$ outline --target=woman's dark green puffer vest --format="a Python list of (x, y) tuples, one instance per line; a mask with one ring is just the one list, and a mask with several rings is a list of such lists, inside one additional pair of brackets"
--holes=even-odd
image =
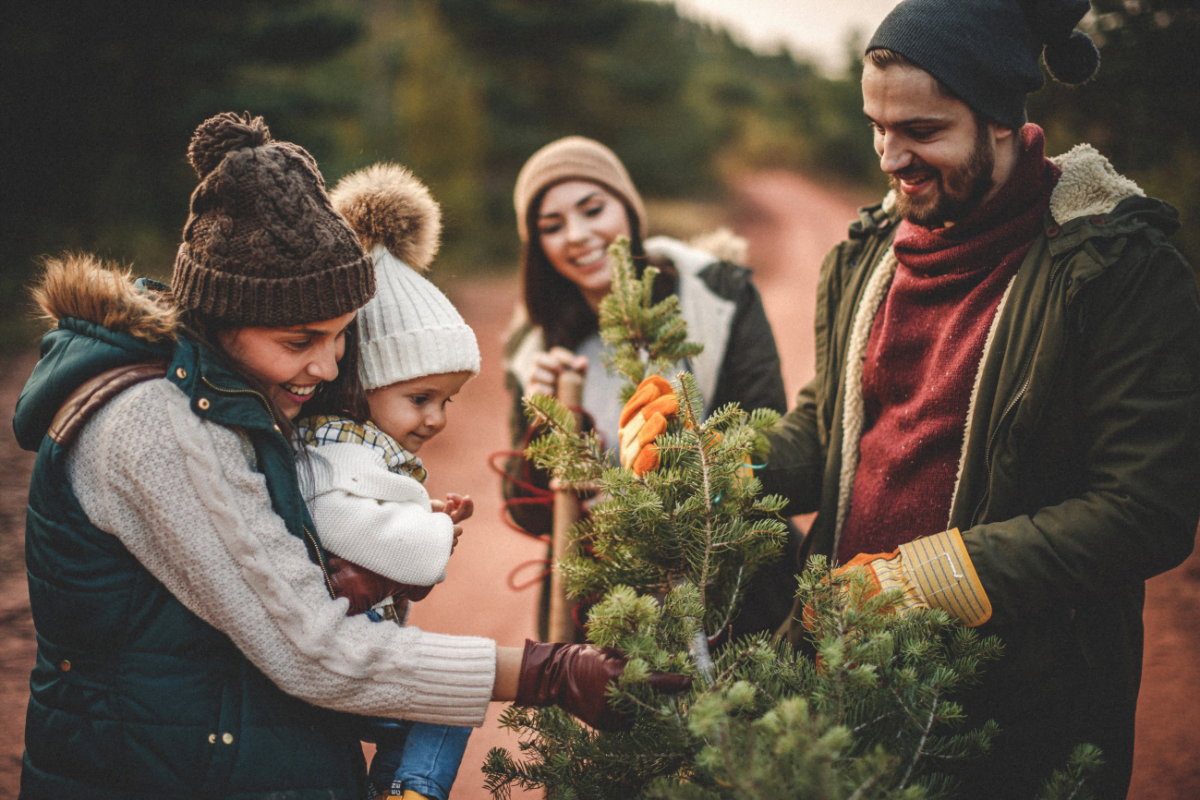
[(39, 451), (28, 496), (26, 559), (38, 648), (27, 715), (21, 796), (28, 799), (205, 798), (303, 800), (358, 800), (365, 796), (365, 766), (351, 717), (312, 706), (281, 691), (237, 650), (227, 636), (191, 613), (112, 536), (89, 523), (67, 479), (66, 449), (45, 434), (66, 396), (88, 379), (123, 364), (153, 361), (167, 364), (167, 377), (191, 398), (192, 411), (211, 421), (244, 430), (252, 442), (274, 506), (293, 534), (306, 539), (313, 559), (324, 564), (297, 483), (292, 453), (259, 395), (217, 361), (211, 352), (189, 339), (156, 346), (82, 320), (66, 318), (43, 339), (39, 363), (19, 399), (13, 425), (22, 448)]

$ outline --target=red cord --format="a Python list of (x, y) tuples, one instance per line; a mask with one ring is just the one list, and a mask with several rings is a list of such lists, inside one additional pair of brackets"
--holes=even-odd
[(549, 541), (549, 534), (539, 534), (529, 531), (517, 523), (511, 513), (512, 506), (535, 505), (549, 507), (553, 505), (553, 494), (550, 490), (520, 479), (512, 475), (495, 462), (500, 458), (507, 459), (516, 456), (524, 456), (523, 450), (500, 450), (488, 455), (488, 466), (504, 480), (530, 493), (531, 497), (515, 497), (502, 501), (499, 511), (501, 521), (509, 528), (519, 533), (544, 541)]
[[(550, 564), (548, 559), (541, 558), (537, 559), (531, 559), (520, 563), (511, 570), (506, 578), (509, 588), (514, 591), (521, 591), (535, 585), (539, 584), (547, 578), (551, 572)], [(541, 572), (532, 578), (520, 583), (515, 582), (518, 573), (531, 565), (539, 565), (543, 568)]]
[[(515, 497), (502, 501), (499, 511), (501, 521), (512, 530), (544, 542), (550, 543), (551, 535), (533, 533), (516, 522), (512, 515), (512, 509), (517, 506), (537, 506), (552, 507), (554, 500), (554, 492), (513, 475), (496, 462), (500, 459), (524, 458), (526, 451), (509, 449), (492, 452), (487, 459), (487, 464), (501, 479), (528, 493), (528, 497)], [(506, 582), (512, 591), (520, 591), (543, 582), (550, 575), (552, 567), (549, 559), (541, 558), (524, 561), (515, 566), (506, 577)], [(518, 583), (517, 575), (532, 565), (542, 565), (542, 571), (534, 577)], [(590, 416), (580, 406), (567, 407), (582, 417), (582, 421), (590, 426), (593, 424)], [(526, 433), (523, 444), (527, 447), (537, 431), (531, 427)], [(578, 605), (572, 609), (572, 615), (579, 626)], [(591, 547), (585, 543), (584, 551), (591, 555)]]

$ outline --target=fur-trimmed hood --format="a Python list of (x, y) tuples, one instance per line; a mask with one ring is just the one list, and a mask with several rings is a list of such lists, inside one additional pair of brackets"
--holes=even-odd
[(30, 292), (43, 317), (56, 324), (63, 318), (74, 318), (97, 324), (115, 333), (125, 333), (147, 342), (160, 342), (174, 339), (179, 325), (179, 312), (167, 295), (143, 291), (135, 285), (130, 272), (105, 263), (93, 256), (85, 254), (71, 254), (58, 258), (49, 258), (44, 261), (44, 272)]
[(111, 369), (138, 364), (169, 363), (181, 340), (179, 316), (170, 294), (134, 284), (127, 271), (105, 264), (93, 256), (74, 254), (45, 260), (43, 273), (32, 293), (44, 316), (56, 324), (42, 339), (40, 359), (17, 400), (12, 427), (22, 449), (37, 451), (56, 414), (71, 393), (91, 379)]
[(1059, 226), (1075, 218), (1112, 212), (1120, 202), (1130, 197), (1145, 197), (1144, 193), (1135, 182), (1119, 174), (1109, 161), (1089, 144), (1079, 144), (1066, 153), (1050, 159), (1062, 170), (1062, 174), (1051, 196), (1050, 211)]
[(428, 190), (407, 168), (394, 164), (382, 163), (365, 168), (343, 178), (329, 195), (335, 209), (344, 216), (358, 235), (365, 250), (370, 251), (381, 244), (393, 255), (418, 272), (427, 271), (440, 245), (441, 223), (440, 207)]

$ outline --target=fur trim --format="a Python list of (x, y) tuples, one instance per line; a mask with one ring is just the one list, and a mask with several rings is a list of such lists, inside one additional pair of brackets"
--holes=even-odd
[(748, 250), (748, 241), (743, 237), (737, 235), (727, 228), (720, 227), (712, 231), (697, 236), (688, 241), (688, 246), (711, 254), (720, 260), (742, 265), (747, 264)]
[(882, 209), (885, 213), (890, 214), (894, 212), (898, 203), (898, 196), (894, 189), (888, 191), (882, 202)]
[(1050, 209), (1055, 222), (1061, 225), (1076, 218), (1107, 213), (1111, 212), (1119, 202), (1129, 197), (1146, 195), (1135, 182), (1119, 174), (1105, 157), (1088, 144), (1079, 144), (1065, 154), (1051, 159), (1063, 172), (1051, 196)]
[(179, 322), (179, 310), (167, 296), (145, 293), (135, 288), (129, 271), (105, 264), (95, 257), (84, 254), (70, 254), (60, 258), (47, 258), (44, 262), (44, 272), (30, 294), (41, 309), (41, 316), (54, 322), (66, 317), (82, 319), (102, 326), (114, 332), (126, 333), (147, 341), (154, 342), (174, 339)]
[(865, 418), (863, 392), (863, 367), (871, 330), (877, 311), (887, 297), (897, 266), (897, 260), (893, 249), (888, 249), (868, 280), (854, 318), (845, 361), (845, 376), (843, 406), (843, 436), (841, 452), (841, 468), (833, 553), (837, 552), (844, 524), (848, 514), (854, 481), (858, 466), (860, 442)]
[(344, 216), (358, 235), (365, 250), (369, 252), (378, 244), (384, 245), (390, 253), (417, 272), (426, 272), (439, 248), (441, 231), (441, 216), (439, 204), (433, 199), (427, 187), (407, 169), (396, 164), (380, 163), (358, 171), (343, 178), (329, 195), (334, 208)]

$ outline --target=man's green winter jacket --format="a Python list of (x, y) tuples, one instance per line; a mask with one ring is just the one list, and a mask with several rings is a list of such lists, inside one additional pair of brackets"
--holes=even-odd
[[(1192, 271), (1166, 239), (1179, 226), (1173, 208), (1146, 197), (1090, 147), (1080, 146), (1055, 161), (1063, 169), (1043, 231), (1026, 256), (993, 325), (976, 380), (948, 528), (958, 527), (994, 611), (979, 633), (1001, 636), (1005, 655), (987, 669), (982, 687), (967, 699), (973, 725), (995, 717), (1005, 731), (989, 763), (968, 767), (966, 797), (1031, 797), (1048, 770), (1061, 766), (1074, 743), (1091, 742), (1102, 747), (1107, 765), (1097, 796), (1123, 798), (1130, 774), (1135, 708), (1142, 659), (1144, 580), (1179, 564), (1192, 550), (1200, 509), (1200, 304)], [(816, 313), (816, 375), (773, 437), (770, 464), (761, 474), (766, 491), (790, 497), (790, 513), (819, 511), (800, 555), (833, 556), (853, 481), (844, 453), (854, 459), (861, 425), (861, 386), (846, 386), (847, 363), (861, 355), (865, 342), (852, 342), (852, 323), (872, 275), (890, 252), (898, 221), (887, 203), (864, 211), (822, 266)], [(781, 631), (795, 642), (804, 634), (796, 613)]]

